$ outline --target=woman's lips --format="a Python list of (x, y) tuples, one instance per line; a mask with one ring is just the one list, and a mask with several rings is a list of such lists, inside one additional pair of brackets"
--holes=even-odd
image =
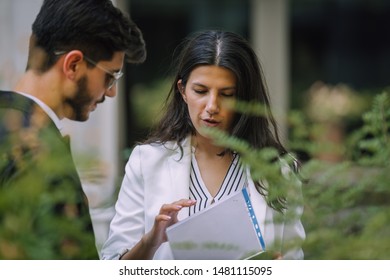
[(214, 127), (219, 125), (222, 122), (218, 121), (217, 121), (213, 119), (204, 119), (202, 120), (205, 125), (210, 127)]

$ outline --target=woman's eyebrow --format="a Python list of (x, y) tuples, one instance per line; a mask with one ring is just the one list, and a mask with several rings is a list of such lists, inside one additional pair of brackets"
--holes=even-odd
[[(236, 90), (237, 87), (235, 86), (229, 86), (221, 88), (218, 90)], [(197, 86), (204, 87), (208, 88), (209, 87), (205, 85), (197, 82), (192, 83), (193, 86)]]

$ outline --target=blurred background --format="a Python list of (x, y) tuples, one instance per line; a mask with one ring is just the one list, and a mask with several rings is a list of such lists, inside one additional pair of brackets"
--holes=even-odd
[[(205, 29), (223, 29), (237, 32), (249, 40), (256, 51), (262, 64), (268, 85), (274, 112), (280, 128), (283, 142), (288, 146), (290, 134), (287, 112), (294, 110), (304, 112), (306, 120), (327, 123), (327, 130), (320, 136), (323, 141), (342, 142), (346, 135), (362, 125), (361, 115), (369, 106), (374, 95), (389, 86), (390, 42), (388, 31), (390, 24), (390, 1), (384, 0), (160, 0), (113, 0), (115, 4), (130, 15), (143, 32), (149, 56), (143, 65), (126, 65), (125, 75), (118, 86), (117, 98), (109, 100), (93, 113), (89, 121), (84, 123), (65, 122), (66, 129), (71, 136), (74, 156), (80, 172), (85, 190), (89, 198), (98, 244), (103, 243), (107, 235), (108, 224), (113, 214), (113, 204), (123, 176), (125, 163), (134, 144), (144, 138), (157, 116), (170, 87), (171, 64), (176, 46), (190, 33)], [(27, 59), (28, 40), (31, 30), (31, 25), (43, 0), (1, 0), (0, 5), (0, 89), (11, 89), (24, 70)], [(330, 162), (341, 162), (345, 156), (336, 149), (316, 156)], [(303, 160), (308, 160), (312, 156), (296, 150)]]

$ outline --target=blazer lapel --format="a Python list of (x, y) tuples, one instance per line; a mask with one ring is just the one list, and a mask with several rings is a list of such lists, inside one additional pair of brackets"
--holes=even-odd
[[(183, 150), (183, 154), (181, 159), (181, 153), (180, 149), (176, 143), (174, 147), (173, 146), (174, 154), (168, 161), (169, 166), (169, 170), (172, 184), (172, 190), (175, 200), (177, 200), (185, 198), (189, 198), (190, 175), (191, 159), (191, 137), (187, 137), (182, 144)], [(181, 220), (189, 216), (189, 212), (184, 209), (178, 213), (178, 219)]]

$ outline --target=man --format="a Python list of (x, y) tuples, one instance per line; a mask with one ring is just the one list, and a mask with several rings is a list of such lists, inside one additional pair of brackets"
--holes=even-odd
[(32, 26), (27, 67), (26, 71), (12, 92), (0, 91), (0, 225), (0, 259), (98, 259), (88, 207), (72, 157), (68, 142), (61, 133), (61, 119), (66, 118), (77, 121), (86, 121), (99, 104), (103, 102), (106, 96), (113, 98), (116, 94), (116, 82), (122, 75), (122, 67), (125, 60), (131, 63), (142, 63), (146, 56), (145, 44), (141, 32), (136, 25), (108, 0), (45, 0)]

